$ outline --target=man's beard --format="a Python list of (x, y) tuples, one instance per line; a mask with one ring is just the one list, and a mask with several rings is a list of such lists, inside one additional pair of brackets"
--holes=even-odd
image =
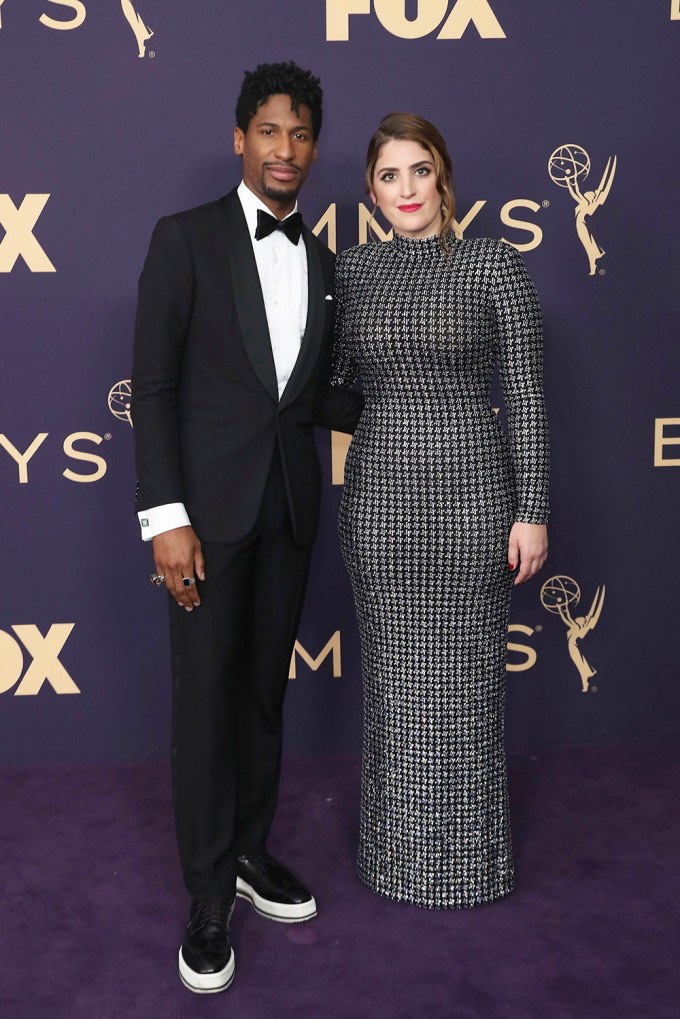
[(266, 183), (264, 168), (261, 173), (261, 193), (270, 200), (277, 202), (285, 202), (297, 198), (301, 185), (298, 177), (287, 186), (283, 185), (276, 187)]

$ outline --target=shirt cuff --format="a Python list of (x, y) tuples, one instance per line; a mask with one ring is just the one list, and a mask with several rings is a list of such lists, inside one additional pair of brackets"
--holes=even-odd
[(140, 523), (142, 540), (148, 541), (159, 534), (175, 528), (190, 525), (191, 523), (183, 503), (172, 503), (150, 508), (138, 513), (138, 518)]

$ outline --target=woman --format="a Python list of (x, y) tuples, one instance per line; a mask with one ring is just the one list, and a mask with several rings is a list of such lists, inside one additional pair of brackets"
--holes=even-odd
[[(338, 314), (334, 384), (347, 387), (360, 375), (366, 403), (348, 454), (339, 522), (342, 553), (352, 581), (361, 637), (364, 692), (364, 746), (358, 871), (362, 880), (379, 894), (433, 908), (470, 907), (495, 899), (513, 890), (513, 876), (503, 732), (507, 629), (511, 587), (530, 578), (545, 562), (548, 471), (547, 430), (541, 384), (542, 352), (541, 316), (536, 294), (517, 251), (503, 242), (486, 239), (457, 240), (451, 230), (454, 212), (450, 161), (443, 138), (431, 123), (410, 114), (385, 116), (367, 151), (367, 183), (372, 200), (395, 230), (391, 243), (362, 245), (341, 253), (336, 264)], [(498, 365), (509, 425), (506, 437), (489, 402), (491, 376)]]

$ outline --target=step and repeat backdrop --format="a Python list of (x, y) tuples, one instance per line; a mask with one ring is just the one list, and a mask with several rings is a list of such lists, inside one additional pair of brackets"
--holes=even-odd
[[(454, 162), (460, 236), (500, 236), (521, 250), (542, 298), (546, 330), (546, 387), (553, 441), (551, 553), (542, 577), (516, 592), (509, 630), (507, 732), (512, 745), (673, 739), (679, 736), (678, 606), (680, 451), (680, 363), (678, 336), (680, 1), (674, 0), (307, 0), (283, 4), (249, 0), (0, 0), (0, 273), (2, 360), (0, 383), (1, 588), (0, 627), (0, 762), (127, 759), (168, 755), (170, 690), (166, 596), (150, 586), (151, 550), (140, 542), (134, 507), (133, 424), (129, 411), (132, 330), (138, 277), (156, 218), (222, 195), (241, 179), (232, 149), (233, 109), (244, 71), (263, 61), (293, 59), (322, 77), (326, 102), (319, 158), (300, 201), (306, 220), (334, 251), (366, 241), (369, 210), (362, 183), (367, 141), (385, 112), (408, 109), (434, 121), (447, 138)], [(342, 436), (318, 433), (326, 482), (321, 525), (300, 633), (291, 665), (287, 709), (287, 747), (296, 751), (357, 751), (361, 741), (361, 682), (357, 631), (348, 582), (337, 550), (335, 527), (346, 445)]]

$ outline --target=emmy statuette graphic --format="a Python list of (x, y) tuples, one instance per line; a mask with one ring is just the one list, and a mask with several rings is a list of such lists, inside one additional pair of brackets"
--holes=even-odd
[(580, 587), (574, 579), (566, 576), (554, 576), (545, 581), (541, 589), (540, 596), (543, 607), (552, 614), (559, 615), (567, 628), (567, 641), (569, 654), (579, 673), (583, 693), (588, 693), (590, 681), (597, 671), (591, 667), (579, 647), (579, 643), (589, 632), (595, 628), (600, 617), (605, 597), (605, 585), (597, 588), (590, 610), (586, 616), (572, 616), (570, 607), (578, 604), (581, 597)]
[(552, 153), (548, 162), (548, 172), (551, 179), (557, 186), (567, 189), (576, 204), (575, 214), (577, 234), (587, 254), (591, 276), (595, 275), (598, 261), (605, 253), (595, 239), (586, 220), (594, 214), (598, 208), (604, 204), (611, 189), (617, 165), (617, 159), (615, 155), (609, 158), (597, 189), (582, 191), (579, 185), (579, 179), (585, 180), (589, 173), (591, 165), (588, 153), (579, 145), (567, 144), (559, 147)]
[(141, 16), (136, 12), (131, 0), (121, 0), (121, 7), (124, 15), (131, 27), (136, 39), (139, 51), (138, 54), (139, 58), (145, 58), (146, 44), (147, 40), (153, 36), (153, 32), (144, 22)]
[(110, 390), (108, 396), (108, 406), (113, 416), (122, 421), (127, 421), (132, 428), (133, 424), (131, 413), (131, 401), (132, 393), (130, 380), (121, 380), (113, 385)]

